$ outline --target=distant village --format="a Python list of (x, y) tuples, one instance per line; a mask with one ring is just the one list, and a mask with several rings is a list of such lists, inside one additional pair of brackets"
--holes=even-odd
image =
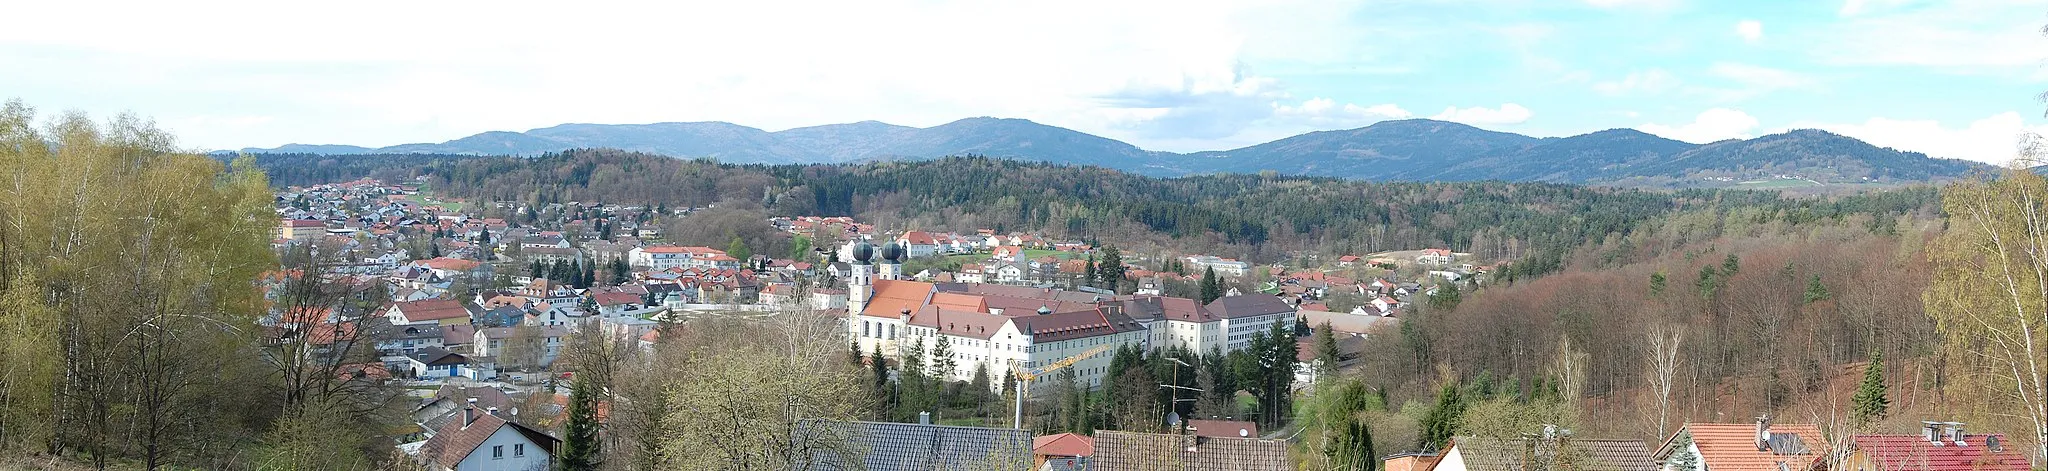
[[(1246, 348), (1253, 334), (1281, 326), (1301, 344), (1295, 387), (1313, 386), (1320, 374), (1352, 367), (1368, 338), (1395, 331), (1404, 313), (1439, 290), (1486, 284), (1494, 263), (1439, 247), (1373, 254), (1303, 254), (1307, 263), (1259, 264), (1212, 254), (1114, 253), (1114, 243), (984, 229), (962, 233), (868, 224), (848, 217), (776, 217), (767, 223), (816, 245), (804, 254), (751, 254), (720, 247), (669, 244), (654, 220), (688, 217), (696, 208), (654, 208), (595, 203), (533, 208), (507, 202), (435, 202), (414, 183), (363, 180), (278, 191), (275, 247), (281, 251), (306, 250), (330, 260), (332, 276), (379, 297), (367, 315), (273, 312), (263, 323), (279, 335), (368, 332), (382, 362), (355, 367), (356, 379), (402, 383), (416, 392), (415, 426), (396, 437), (400, 450), (431, 469), (531, 469), (551, 463), (568, 398), (554, 365), (570, 336), (590, 330), (652, 350), (668, 325), (711, 316), (773, 316), (794, 310), (815, 310), (840, 319), (850, 348), (893, 358), (945, 342), (957, 366), (952, 380), (967, 381), (979, 366), (998, 372), (1073, 371), (1080, 386), (1101, 387), (1112, 359), (1102, 351), (1126, 346), (1225, 353)], [(1519, 439), (1457, 437), (1444, 450), (1384, 456), (1385, 471), (1525, 471), (1531, 461), (1593, 459), (1602, 470), (1806, 471), (1848, 456), (1856, 470), (2025, 470), (2025, 456), (2002, 448), (2003, 435), (1966, 433), (1962, 424), (1933, 422), (1918, 436), (1824, 437), (1814, 425), (1758, 418), (1750, 424), (1686, 424), (1663, 443), (1570, 436), (1570, 431), (1548, 430)], [(970, 454), (1009, 453), (1039, 469), (1292, 469), (1285, 437), (1259, 433), (1252, 421), (1190, 420), (1179, 435), (1115, 431), (1033, 437), (1027, 430), (876, 422), (835, 423), (872, 449), (919, 455), (922, 463), (958, 463), (984, 458)], [(1326, 365), (1314, 352), (1309, 331), (1321, 325), (1337, 336), (1339, 365)], [(554, 218), (482, 218), (474, 204), (494, 204), (515, 214), (547, 214)], [(900, 457), (864, 465), (868, 470), (923, 469)], [(1200, 288), (1212, 273), (1219, 293), (1209, 301)], [(1158, 456), (1174, 456), (1172, 465), (1160, 468)], [(1120, 278), (1097, 284), (1104, 272)]]

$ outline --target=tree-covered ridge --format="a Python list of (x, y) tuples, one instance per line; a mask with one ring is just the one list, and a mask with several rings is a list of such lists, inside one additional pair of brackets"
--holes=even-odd
[(284, 184), (310, 184), (315, 176), (333, 181), (371, 175), (394, 182), (422, 175), (430, 188), (446, 197), (543, 205), (581, 200), (689, 209), (725, 201), (759, 206), (764, 215), (849, 215), (898, 227), (967, 231), (978, 229), (1033, 231), (1074, 238), (1114, 238), (1134, 247), (1152, 246), (1268, 261), (1291, 259), (1301, 251), (1335, 255), (1435, 247), (1471, 252), (1486, 260), (1532, 260), (1519, 270), (1549, 271), (1579, 244), (1627, 235), (1645, 221), (1685, 212), (1741, 212), (1749, 219), (1797, 224), (1841, 220), (1853, 214), (1931, 213), (1938, 195), (1931, 188), (1914, 188), (1833, 198), (1794, 198), (1767, 191), (1705, 190), (1658, 192), (1547, 183), (1468, 182), (1378, 183), (1272, 174), (1225, 174), (1175, 178), (1155, 178), (1095, 167), (1072, 167), (980, 157), (955, 157), (928, 161), (817, 165), (733, 165), (612, 150), (577, 150), (534, 158), (488, 157), (433, 159), (386, 156), (344, 164), (321, 164), (317, 172), (297, 168), (335, 158), (258, 158)]
[(1905, 184), (1957, 178), (1984, 165), (1877, 147), (1859, 140), (1815, 130), (1797, 130), (1750, 139), (1697, 144), (1667, 139), (1633, 130), (1615, 129), (1561, 138), (1539, 138), (1430, 119), (1389, 120), (1354, 129), (1312, 132), (1236, 149), (1187, 153), (1149, 151), (1117, 140), (1020, 119), (968, 118), (926, 129), (869, 122), (815, 126), (774, 132), (723, 122), (662, 123), (616, 125), (568, 124), (518, 133), (494, 131), (436, 144), (409, 144), (373, 149), (350, 146), (290, 145), (273, 149), (244, 149), (254, 153), (384, 154), (413, 153), (535, 156), (584, 148), (612, 148), (684, 158), (705, 158), (740, 164), (832, 164), (904, 159), (915, 160), (967, 154), (1068, 165), (1091, 165), (1159, 177), (1273, 171), (1289, 175), (1325, 176), (1372, 181), (1460, 181), (1497, 180), (1528, 182), (1600, 183), (1659, 188), (1733, 186), (1742, 181), (1799, 178), (1830, 184), (1853, 183)]

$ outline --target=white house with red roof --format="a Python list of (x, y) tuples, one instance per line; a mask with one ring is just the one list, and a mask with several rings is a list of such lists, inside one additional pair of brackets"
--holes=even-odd
[(706, 247), (692, 247), (660, 245), (634, 248), (628, 252), (628, 262), (635, 267), (644, 267), (657, 271), (673, 268), (683, 268), (738, 269), (741, 262), (737, 259), (729, 256), (723, 251)]
[(418, 449), (418, 458), (428, 469), (436, 471), (475, 471), (494, 470), (517, 471), (546, 471), (552, 469), (554, 462), (553, 456), (560, 441), (542, 432), (498, 417), (496, 408), (478, 410), (473, 398), (460, 417), (446, 424), (431, 438), (425, 441)]
[(907, 257), (914, 258), (928, 257), (941, 253), (942, 247), (934, 234), (923, 231), (907, 231), (896, 240), (905, 249)]

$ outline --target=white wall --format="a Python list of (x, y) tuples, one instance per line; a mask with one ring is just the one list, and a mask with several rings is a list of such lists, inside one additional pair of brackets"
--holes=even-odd
[[(550, 465), (548, 455), (538, 445), (533, 443), (515, 430), (509, 424), (499, 428), (490, 438), (464, 459), (457, 469), (459, 471), (547, 471)], [(503, 446), (503, 457), (495, 460), (492, 456), (492, 449), (497, 446)], [(524, 456), (515, 456), (515, 444), (524, 444)]]

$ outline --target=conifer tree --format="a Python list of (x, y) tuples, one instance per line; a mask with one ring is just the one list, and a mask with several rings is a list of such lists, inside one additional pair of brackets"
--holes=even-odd
[(1438, 401), (1428, 412), (1422, 422), (1423, 432), (1422, 436), (1423, 446), (1429, 449), (1442, 449), (1457, 432), (1465, 409), (1460, 389), (1454, 384), (1446, 384), (1440, 391)]
[(1889, 402), (1887, 396), (1888, 388), (1884, 379), (1881, 353), (1872, 352), (1870, 364), (1866, 368), (1864, 377), (1853, 399), (1853, 418), (1859, 426), (1867, 425), (1884, 418), (1888, 415)]
[(1671, 471), (1697, 471), (1699, 467), (1699, 456), (1692, 449), (1693, 440), (1689, 432), (1679, 434), (1674, 443), (1674, 451), (1669, 460)]
[(599, 440), (599, 424), (596, 415), (598, 390), (587, 375), (578, 375), (573, 383), (563, 446), (560, 456), (560, 468), (564, 471), (584, 471), (597, 469), (601, 455), (601, 444)]
[(1201, 302), (1205, 305), (1221, 297), (1222, 293), (1217, 276), (1212, 267), (1206, 267), (1201, 281), (1200, 290)]
[(1803, 298), (1804, 303), (1809, 304), (1830, 298), (1831, 294), (1821, 280), (1819, 275), (1816, 274), (1811, 277)]

